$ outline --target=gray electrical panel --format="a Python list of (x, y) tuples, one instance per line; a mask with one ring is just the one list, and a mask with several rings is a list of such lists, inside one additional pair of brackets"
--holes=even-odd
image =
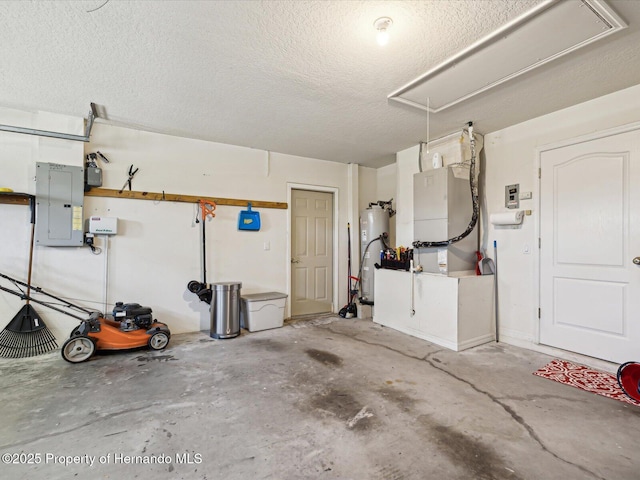
[(52, 163), (36, 162), (36, 244), (46, 246), (82, 246), (84, 239), (83, 222), (84, 172), (83, 168)]
[[(473, 208), (469, 182), (469, 170), (458, 167), (444, 167), (414, 174), (414, 240), (439, 242), (458, 236), (466, 230), (472, 217)], [(414, 263), (422, 265), (424, 272), (448, 274), (452, 272), (475, 270), (476, 254), (478, 247), (476, 228), (467, 237), (446, 247), (422, 248), (414, 252)]]

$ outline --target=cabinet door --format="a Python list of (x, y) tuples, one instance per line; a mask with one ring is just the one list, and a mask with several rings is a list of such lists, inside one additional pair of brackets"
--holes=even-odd
[(383, 269), (375, 270), (374, 293), (375, 302), (374, 311), (374, 322), (403, 331), (419, 329), (419, 322), (417, 316), (411, 316), (411, 274), (408, 272)]
[(439, 344), (455, 350), (457, 343), (458, 319), (458, 278), (441, 275), (417, 274), (415, 280), (415, 304), (416, 316), (419, 321), (419, 330)]

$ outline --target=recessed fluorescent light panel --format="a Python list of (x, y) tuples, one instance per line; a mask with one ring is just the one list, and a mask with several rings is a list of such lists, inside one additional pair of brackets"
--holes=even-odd
[(416, 79), (390, 94), (387, 98), (433, 113), (437, 113), (551, 61), (627, 27), (621, 18), (602, 0), (546, 0), (443, 62)]

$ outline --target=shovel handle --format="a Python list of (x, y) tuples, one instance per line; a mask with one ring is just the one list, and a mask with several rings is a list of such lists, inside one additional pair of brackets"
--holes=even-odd
[(30, 223), (31, 223), (30, 246), (29, 255), (27, 289), (27, 293), (26, 304), (29, 304), (30, 296), (32, 270), (33, 254), (34, 245), (35, 229), (35, 196), (29, 196), (31, 218)]

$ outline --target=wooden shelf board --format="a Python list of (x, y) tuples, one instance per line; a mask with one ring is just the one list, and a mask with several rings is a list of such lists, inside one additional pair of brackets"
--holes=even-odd
[(32, 195), (27, 194), (23, 193), (11, 192), (0, 192), (0, 204), (24, 205), (29, 206), (29, 200)]
[(250, 201), (252, 208), (262, 208), (287, 209), (289, 205), (285, 202), (274, 202), (255, 200), (234, 199), (203, 196), (186, 195), (158, 192), (147, 192), (123, 190), (121, 193), (119, 190), (100, 188), (93, 188), (84, 194), (86, 196), (116, 198), (121, 198), (156, 201), (164, 201), (188, 203), (197, 203), (201, 200), (213, 202), (217, 205), (234, 206), (246, 207)]

